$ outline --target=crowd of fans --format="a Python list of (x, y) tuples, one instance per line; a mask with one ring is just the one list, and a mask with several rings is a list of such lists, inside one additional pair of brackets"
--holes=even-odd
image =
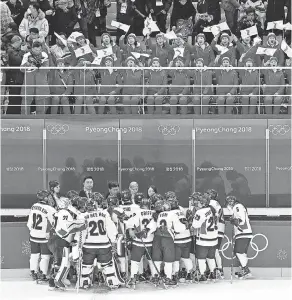
[[(220, 0), (199, 0), (194, 3), (190, 0), (116, 0), (116, 13), (113, 22), (108, 23), (107, 9), (114, 4), (109, 0), (32, 0), (9, 0), (1, 3), (1, 101), (2, 113), (11, 114), (58, 114), (96, 114), (115, 113), (135, 114), (139, 113), (202, 114), (247, 114), (264, 113), (268, 114), (291, 113), (291, 62), (292, 57), (291, 42), (291, 0)], [(272, 67), (260, 70), (256, 67)]]

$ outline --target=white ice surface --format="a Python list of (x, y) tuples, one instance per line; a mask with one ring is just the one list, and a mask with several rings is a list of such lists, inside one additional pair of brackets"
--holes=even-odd
[(82, 300), (96, 300), (100, 299), (111, 300), (119, 299), (132, 300), (153, 300), (155, 299), (164, 300), (162, 299), (171, 300), (237, 300), (241, 299), (248, 300), (265, 300), (269, 299), (278, 300), (285, 300), (292, 299), (292, 281), (287, 279), (263, 280), (251, 279), (242, 281), (235, 280), (231, 285), (230, 281), (223, 281), (215, 283), (199, 284), (193, 284), (166, 290), (158, 289), (148, 285), (138, 286), (136, 290), (131, 290), (124, 288), (105, 294), (98, 294), (91, 291), (85, 291), (81, 290), (78, 295), (75, 291), (68, 291), (64, 292), (58, 291), (48, 291), (48, 285), (36, 285), (36, 283), (29, 281), (1, 281), (1, 300)]

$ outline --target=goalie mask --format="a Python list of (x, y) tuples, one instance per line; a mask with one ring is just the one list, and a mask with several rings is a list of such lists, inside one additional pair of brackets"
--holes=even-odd
[(121, 193), (121, 205), (131, 205), (132, 203), (131, 197), (132, 199), (131, 192), (128, 190), (123, 190)]
[(60, 198), (57, 203), (58, 209), (69, 209), (67, 208), (71, 205), (71, 201), (68, 198), (64, 197), (60, 197)]

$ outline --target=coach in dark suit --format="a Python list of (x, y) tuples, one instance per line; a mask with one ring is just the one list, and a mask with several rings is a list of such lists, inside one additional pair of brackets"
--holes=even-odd
[(93, 180), (92, 176), (86, 176), (83, 181), (83, 189), (79, 192), (79, 196), (81, 197), (85, 197), (89, 199), (93, 196), (92, 195), (93, 191), (92, 191), (94, 183)]

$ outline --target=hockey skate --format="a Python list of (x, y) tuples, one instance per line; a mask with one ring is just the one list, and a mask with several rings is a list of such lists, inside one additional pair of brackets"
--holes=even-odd
[(37, 275), (36, 283), (39, 284), (44, 284), (48, 282), (49, 280), (50, 279), (45, 276), (47, 275), (45, 275), (40, 271)]
[(243, 268), (241, 273), (238, 274), (238, 279), (245, 279), (252, 278), (252, 275), (248, 267), (247, 266)]
[(215, 273), (216, 272), (210, 272), (209, 277), (208, 275), (208, 280), (214, 282), (216, 282), (216, 278), (217, 280)]
[(177, 282), (174, 280), (169, 278), (165, 278), (164, 282), (163, 280), (163, 285), (165, 289), (173, 288), (177, 287)]
[(186, 281), (187, 273), (185, 268), (184, 268), (179, 272), (178, 277), (179, 283), (186, 283)]
[(196, 269), (192, 274), (192, 279), (194, 283), (199, 283), (201, 275), (199, 269)]
[(193, 282), (193, 278), (192, 273), (187, 273), (186, 279), (186, 283), (192, 283)]
[(207, 277), (205, 275), (201, 275), (199, 279), (199, 282), (202, 283), (207, 283)]
[(241, 267), (240, 266), (240, 270), (236, 272), (235, 273), (235, 277), (238, 278), (240, 277), (243, 272), (243, 268)]
[(36, 273), (34, 272), (36, 271), (31, 271), (31, 274), (30, 274), (32, 278), (33, 281), (37, 281), (38, 277)]
[(215, 274), (217, 279), (222, 279), (223, 281), (224, 277), (224, 274), (223, 269), (216, 268), (215, 270)]
[(151, 285), (152, 283), (156, 288), (160, 283), (160, 279), (157, 273), (151, 280), (150, 283), (151, 281)]
[(134, 277), (129, 280), (126, 285), (127, 288), (134, 289), (136, 288), (136, 286), (138, 279), (138, 275), (134, 275)]

